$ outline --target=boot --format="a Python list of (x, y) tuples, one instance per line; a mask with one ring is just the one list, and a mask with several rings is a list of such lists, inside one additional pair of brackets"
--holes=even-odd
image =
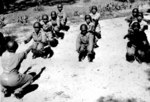
[(93, 53), (89, 53), (88, 56), (88, 60), (89, 62), (93, 62), (93, 61), (95, 58), (95, 52), (91, 52)]

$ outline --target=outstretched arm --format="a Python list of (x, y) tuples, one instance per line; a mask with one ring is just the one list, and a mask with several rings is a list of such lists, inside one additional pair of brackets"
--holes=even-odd
[(80, 41), (81, 43), (80, 39), (80, 35), (78, 35), (76, 42), (76, 51), (79, 52), (80, 48)]
[(88, 53), (91, 53), (93, 49), (94, 43), (94, 38), (93, 34), (89, 34), (89, 42), (88, 49)]
[(26, 44), (31, 41), (32, 37), (32, 35), (30, 35), (29, 38), (28, 38), (23, 42)]

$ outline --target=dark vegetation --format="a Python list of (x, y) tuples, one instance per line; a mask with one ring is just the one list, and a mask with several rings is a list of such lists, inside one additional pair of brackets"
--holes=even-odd
[(47, 5), (51, 6), (59, 3), (63, 3), (72, 4), (76, 2), (78, 0), (0, 0), (0, 14), (4, 13), (13, 12), (21, 10), (27, 10), (28, 8), (42, 5)]

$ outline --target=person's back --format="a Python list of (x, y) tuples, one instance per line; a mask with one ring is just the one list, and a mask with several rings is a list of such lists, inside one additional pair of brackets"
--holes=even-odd
[(8, 74), (3, 75), (5, 76), (6, 75), (8, 76), (3, 78), (7, 78), (8, 82), (7, 80), (7, 84), (10, 88), (12, 86), (16, 86), (18, 84), (18, 80), (19, 81), (21, 76), (17, 73), (20, 73), (18, 71), (20, 67), (22, 61), (25, 57), (25, 53), (19, 53), (17, 54), (8, 52), (7, 50), (2, 56), (1, 63), (2, 61), (3, 72), (8, 73)]
[(3, 72), (0, 77), (1, 84), (2, 88), (2, 91), (5, 93), (3, 94), (8, 93), (9, 88), (17, 88), (19, 89), (15, 90), (15, 93), (18, 93), (22, 91), (27, 85), (31, 84), (33, 78), (32, 76), (27, 74), (23, 74), (19, 73), (20, 66), (22, 62), (26, 57), (26, 56), (29, 52), (31, 50), (32, 46), (31, 46), (25, 51), (20, 53), (16, 53), (16, 51), (18, 47), (18, 45), (16, 41), (10, 40), (12, 41), (8, 41), (8, 43), (6, 45), (6, 51), (7, 52), (3, 53), (1, 61), (2, 63)]

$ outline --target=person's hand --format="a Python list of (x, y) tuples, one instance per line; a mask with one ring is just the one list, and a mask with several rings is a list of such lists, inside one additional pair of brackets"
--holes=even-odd
[(143, 30), (147, 30), (148, 28), (147, 24), (146, 26), (145, 24), (143, 27)]
[(75, 50), (79, 53), (79, 49)]
[(23, 42), (26, 44), (29, 42), (26, 40)]
[(29, 49), (32, 50), (34, 45), (33, 44), (29, 46)]
[(14, 94), (19, 94), (22, 90), (22, 88), (19, 88), (15, 90)]

